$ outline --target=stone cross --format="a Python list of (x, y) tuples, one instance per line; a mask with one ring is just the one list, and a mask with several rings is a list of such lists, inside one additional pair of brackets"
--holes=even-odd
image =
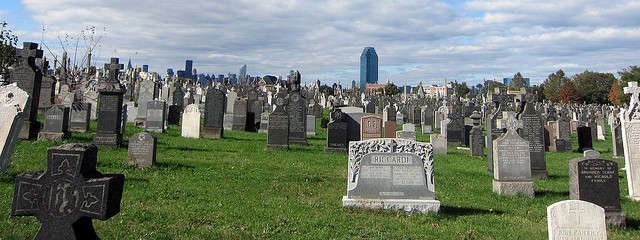
[(573, 215), (577, 225), (581, 225), (581, 221), (582, 213), (583, 215), (586, 211), (583, 209), (581, 209), (581, 205), (578, 203), (570, 203), (569, 208), (568, 210), (569, 214)]
[(16, 49), (17, 53), (19, 50), (19, 53), (22, 58), (25, 62), (28, 62), (35, 61), (35, 59), (44, 57), (43, 56), (43, 50), (37, 50), (38, 44), (29, 42), (24, 42), (23, 45), (23, 49)]
[(638, 102), (638, 99), (640, 95), (640, 87), (638, 87), (638, 83), (636, 82), (628, 82), (628, 87), (624, 87), (623, 89), (625, 94), (627, 94), (631, 93), (632, 95), (630, 99), (630, 103), (629, 105), (630, 107), (634, 105), (634, 104)]
[(105, 69), (109, 71), (109, 78), (108, 76), (107, 82), (112, 82), (110, 83), (119, 82), (118, 80), (119, 70), (124, 68), (124, 64), (119, 64), (119, 58), (111, 58), (110, 62), (109, 64), (105, 64)]
[(71, 143), (48, 149), (47, 170), (21, 174), (16, 177), (11, 216), (35, 216), (42, 224), (35, 239), (99, 239), (92, 225), (92, 219), (107, 220), (119, 212), (123, 189), (124, 175), (120, 174), (102, 174), (96, 170), (97, 153), (99, 149), (94, 145)]
[(523, 128), (522, 123), (521, 121), (516, 119), (516, 115), (515, 112), (511, 111), (504, 111), (503, 114), (503, 118), (501, 119), (497, 119), (497, 126), (499, 128), (506, 128), (508, 132), (514, 132), (519, 128)]

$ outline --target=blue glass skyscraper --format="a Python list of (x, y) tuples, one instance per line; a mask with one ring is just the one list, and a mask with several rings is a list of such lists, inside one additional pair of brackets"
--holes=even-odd
[(366, 87), (366, 84), (373, 84), (377, 83), (378, 79), (378, 56), (373, 47), (365, 47), (361, 55), (360, 60), (360, 91), (364, 91)]

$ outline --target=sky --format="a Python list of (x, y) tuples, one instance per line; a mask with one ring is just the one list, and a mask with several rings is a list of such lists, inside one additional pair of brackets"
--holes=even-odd
[(375, 47), (379, 60), (379, 83), (393, 82), (397, 85), (443, 84), (445, 80), (463, 82), (473, 85), (492, 79), (511, 77), (518, 72), (531, 79), (531, 84), (540, 84), (552, 73), (561, 68), (569, 77), (586, 70), (615, 73), (631, 66), (640, 65), (640, 0), (576, 0), (572, 1), (518, 0), (387, 0), (383, 1), (369, 0), (193, 0), (112, 0), (108, 1), (76, 0), (3, 0), (0, 6), (0, 21), (7, 21), (9, 29), (23, 41), (43, 43), (46, 57), (51, 61), (66, 49), (72, 62), (81, 63), (88, 48), (93, 48), (93, 61), (99, 68), (112, 57), (118, 57), (125, 65), (129, 58), (134, 66), (149, 65), (149, 70), (164, 76), (167, 68), (183, 70), (185, 60), (190, 59), (199, 73), (219, 75), (237, 72), (247, 63), (247, 74), (254, 76), (274, 75), (286, 76), (291, 68), (299, 70), (304, 83), (311, 83), (318, 79), (327, 86), (339, 81), (343, 86), (359, 80), (360, 55), (365, 47)]

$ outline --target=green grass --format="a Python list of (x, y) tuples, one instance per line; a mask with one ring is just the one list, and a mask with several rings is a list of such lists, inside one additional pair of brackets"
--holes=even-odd
[[(104, 173), (121, 173), (125, 175), (125, 184), (120, 213), (107, 221), (94, 220), (94, 226), (102, 239), (245, 239), (249, 238), (360, 239), (547, 239), (546, 207), (555, 202), (569, 199), (568, 180), (568, 163), (571, 158), (581, 157), (580, 153), (547, 153), (547, 163), (550, 179), (535, 182), (536, 198), (498, 196), (492, 193), (492, 177), (486, 173), (486, 158), (470, 157), (467, 152), (450, 147), (448, 156), (435, 156), (435, 176), (437, 196), (441, 203), (441, 213), (425, 215), (416, 214), (408, 215), (403, 212), (342, 208), (341, 199), (346, 193), (347, 154), (324, 153), (326, 132), (318, 128), (318, 135), (309, 138), (309, 146), (293, 146), (287, 151), (270, 151), (265, 148), (267, 134), (225, 131), (225, 139), (219, 140), (180, 138), (180, 128), (172, 125), (168, 132), (158, 135), (157, 165), (146, 169), (139, 169), (126, 165), (127, 148), (103, 148), (99, 149), (98, 170)], [(19, 173), (46, 169), (46, 148), (59, 145), (64, 142), (36, 141), (18, 141), (9, 171), (0, 175), (0, 228), (0, 239), (33, 239), (40, 225), (35, 217), (10, 217), (15, 175)], [(627, 199), (626, 175), (620, 171), (620, 191), (623, 212), (627, 215), (628, 229), (609, 229), (609, 239), (639, 239), (640, 205)], [(606, 158), (611, 159), (611, 140), (594, 142), (595, 148)], [(74, 133), (72, 142), (91, 142), (92, 133)], [(125, 139), (142, 129), (128, 125)], [(418, 141), (428, 141), (428, 136), (418, 133)], [(621, 159), (615, 159), (622, 168), (625, 162)]]

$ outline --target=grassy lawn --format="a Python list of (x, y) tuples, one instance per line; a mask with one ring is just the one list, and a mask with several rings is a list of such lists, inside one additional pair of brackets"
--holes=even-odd
[[(102, 239), (236, 239), (259, 238), (350, 239), (354, 238), (397, 239), (547, 239), (546, 207), (558, 201), (569, 199), (568, 163), (571, 158), (581, 157), (580, 153), (547, 153), (547, 163), (550, 179), (535, 182), (536, 198), (498, 196), (492, 193), (492, 177), (486, 173), (486, 158), (472, 157), (465, 151), (450, 147), (448, 156), (435, 155), (435, 176), (437, 196), (441, 203), (441, 213), (426, 215), (408, 215), (402, 212), (342, 208), (341, 199), (346, 193), (347, 154), (324, 153), (326, 132), (318, 128), (318, 135), (309, 137), (309, 146), (293, 146), (287, 151), (266, 151), (266, 134), (226, 131), (222, 140), (180, 138), (180, 127), (172, 126), (167, 133), (155, 134), (158, 138), (157, 165), (146, 169), (139, 169), (127, 165), (127, 147), (117, 149), (101, 148), (98, 154), (98, 170), (104, 173), (120, 173), (125, 175), (125, 186), (120, 213), (107, 221), (94, 220), (94, 226)], [(18, 141), (9, 170), (0, 177), (0, 239), (33, 239), (40, 225), (35, 217), (10, 217), (15, 175), (19, 173), (46, 169), (46, 149), (64, 143), (45, 141)], [(609, 239), (639, 239), (640, 204), (627, 199), (626, 175), (620, 171), (620, 191), (623, 212), (627, 215), (628, 229), (608, 229)], [(606, 159), (612, 159), (610, 132), (607, 140), (595, 142), (594, 146)], [(91, 143), (92, 133), (73, 133), (73, 139), (67, 142)], [(128, 125), (125, 139), (142, 129)], [(419, 141), (428, 141), (428, 136), (417, 133)], [(623, 159), (615, 159), (621, 168), (625, 165)], [(574, 150), (578, 146), (574, 136)]]

